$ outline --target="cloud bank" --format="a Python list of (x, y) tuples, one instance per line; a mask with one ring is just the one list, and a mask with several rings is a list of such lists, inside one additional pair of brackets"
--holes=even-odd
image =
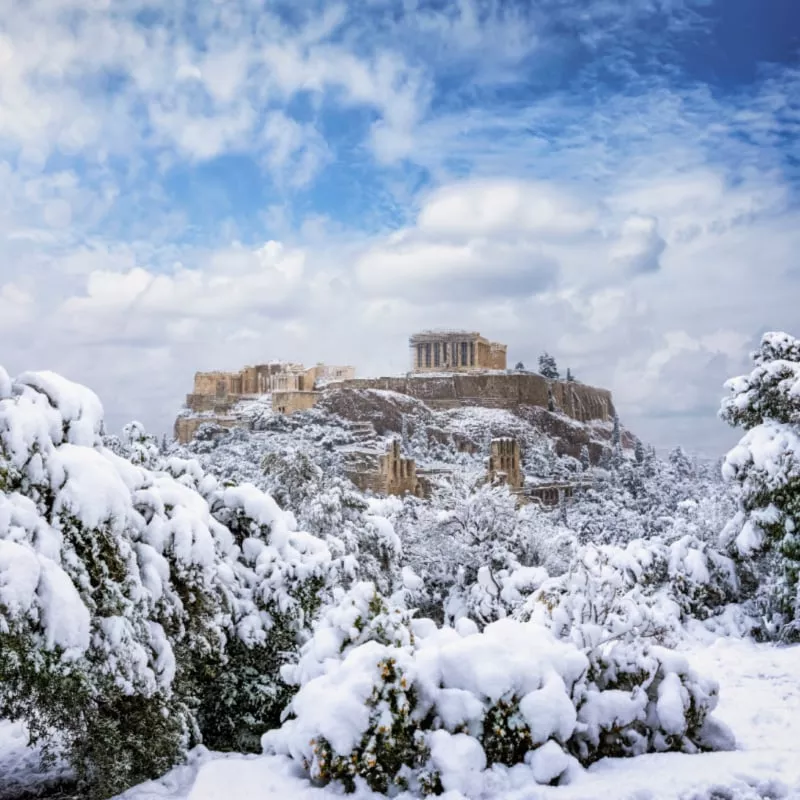
[(137, 417), (155, 431), (167, 430), (196, 369), (228, 368), (276, 357), (356, 363), (362, 374), (405, 371), (407, 334), (422, 326), (470, 327), (509, 344), (509, 358), (532, 365), (545, 348), (582, 380), (611, 388), (625, 423), (659, 447), (680, 443), (714, 456), (733, 440), (714, 414), (725, 378), (746, 368), (748, 354), (764, 329), (800, 330), (798, 164), (792, 153), (800, 132), (800, 74), (795, 51), (768, 37), (763, 59), (731, 50), (717, 65), (709, 41), (724, 47), (722, 20), (732, 4), (675, 0), (669, 3), (465, 0), (447, 5), (389, 0), (255, 7), (246, 2), (155, 5), (145, 0), (34, 0), (26, 5), (0, 0), (0, 294), (0, 362), (11, 371), (49, 367), (91, 384), (102, 395), (112, 427)]

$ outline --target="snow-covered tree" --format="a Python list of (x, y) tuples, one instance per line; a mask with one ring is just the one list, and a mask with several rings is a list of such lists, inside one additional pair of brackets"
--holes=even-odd
[(758, 593), (756, 601), (764, 620), (764, 629), (788, 640), (800, 640), (800, 341), (785, 333), (765, 333), (760, 348), (753, 356), (755, 367), (749, 374), (729, 380), (725, 385), (730, 394), (723, 400), (720, 416), (731, 425), (744, 428), (746, 432), (739, 444), (728, 453), (723, 468), (723, 476), (741, 487), (739, 511), (726, 529), (726, 537), (746, 568), (757, 571), (752, 581)]
[(545, 352), (538, 358), (539, 373), (541, 375), (549, 380), (559, 380), (559, 373), (556, 361), (554, 357)]
[(587, 472), (591, 467), (591, 460), (588, 445), (582, 445), (580, 452), (580, 460), (582, 471)]
[(693, 463), (691, 459), (681, 446), (677, 446), (668, 454), (668, 461), (676, 478), (680, 480), (684, 480), (694, 475), (696, 471)]
[(200, 737), (220, 747), (241, 747), (240, 730), (257, 737), (277, 719), (288, 698), (277, 670), (300, 644), (314, 608), (322, 601), (332, 557), (324, 541), (297, 530), (294, 519), (255, 486), (223, 486), (194, 461), (171, 458), (161, 464), (157, 447), (138, 425), (131, 426), (116, 444), (135, 458), (133, 462), (103, 444), (101, 403), (91, 391), (51, 373), (26, 373), (13, 381), (0, 369), (0, 716), (24, 721), (33, 738), (51, 751), (62, 749), (76, 771), (85, 797), (107, 798), (133, 783), (163, 773)]

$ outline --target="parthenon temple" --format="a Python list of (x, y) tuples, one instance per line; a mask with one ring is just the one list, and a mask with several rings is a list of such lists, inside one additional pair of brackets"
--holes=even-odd
[(409, 342), (411, 354), (412, 372), (455, 372), (493, 370), (506, 370), (507, 346), (484, 338), (477, 332), (449, 330), (445, 331), (424, 331), (411, 336)]

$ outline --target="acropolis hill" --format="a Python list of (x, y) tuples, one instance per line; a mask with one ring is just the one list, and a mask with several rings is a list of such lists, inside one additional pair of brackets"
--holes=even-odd
[(563, 414), (579, 422), (610, 421), (615, 413), (610, 391), (571, 381), (551, 381), (533, 372), (507, 369), (506, 346), (486, 339), (475, 331), (426, 331), (410, 337), (411, 369), (406, 375), (393, 377), (355, 378), (355, 367), (319, 365), (308, 368), (296, 363), (272, 362), (246, 367), (238, 372), (200, 372), (195, 375), (193, 392), (186, 397), (186, 410), (176, 419), (175, 434), (179, 442), (188, 442), (202, 423), (213, 422), (226, 428), (247, 424), (234, 411), (237, 403), (270, 395), (272, 411), (277, 414), (291, 414), (312, 408), (322, 402), (337, 414), (347, 415), (347, 394), (361, 390), (389, 391), (421, 401), (429, 408), (442, 410), (468, 406), (516, 410), (526, 407), (546, 409)]

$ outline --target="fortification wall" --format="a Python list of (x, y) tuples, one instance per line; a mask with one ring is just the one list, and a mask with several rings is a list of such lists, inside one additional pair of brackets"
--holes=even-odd
[(310, 409), (315, 405), (321, 396), (321, 392), (307, 391), (276, 391), (272, 393), (272, 408), (276, 413), (291, 414), (296, 412)]
[(578, 421), (607, 421), (613, 418), (614, 410), (611, 393), (607, 390), (572, 382), (549, 382), (540, 375), (528, 373), (515, 373), (507, 374), (486, 373), (482, 374), (454, 374), (438, 376), (413, 375), (404, 377), (364, 378), (344, 381), (329, 385), (328, 390), (343, 389), (376, 389), (393, 391), (421, 400), (432, 409), (442, 410), (465, 406), (477, 406), (514, 410), (522, 406), (548, 408), (550, 392), (556, 409)]
[(197, 430), (204, 424), (212, 424), (227, 429), (244, 426), (247, 424), (241, 420), (233, 418), (216, 416), (214, 417), (177, 417), (174, 428), (174, 436), (180, 443), (185, 444), (191, 441)]
[(227, 396), (223, 397), (218, 397), (214, 395), (200, 394), (190, 394), (186, 396), (186, 407), (196, 413), (209, 412), (213, 412), (217, 414), (223, 414), (227, 413), (237, 398), (229, 399)]

